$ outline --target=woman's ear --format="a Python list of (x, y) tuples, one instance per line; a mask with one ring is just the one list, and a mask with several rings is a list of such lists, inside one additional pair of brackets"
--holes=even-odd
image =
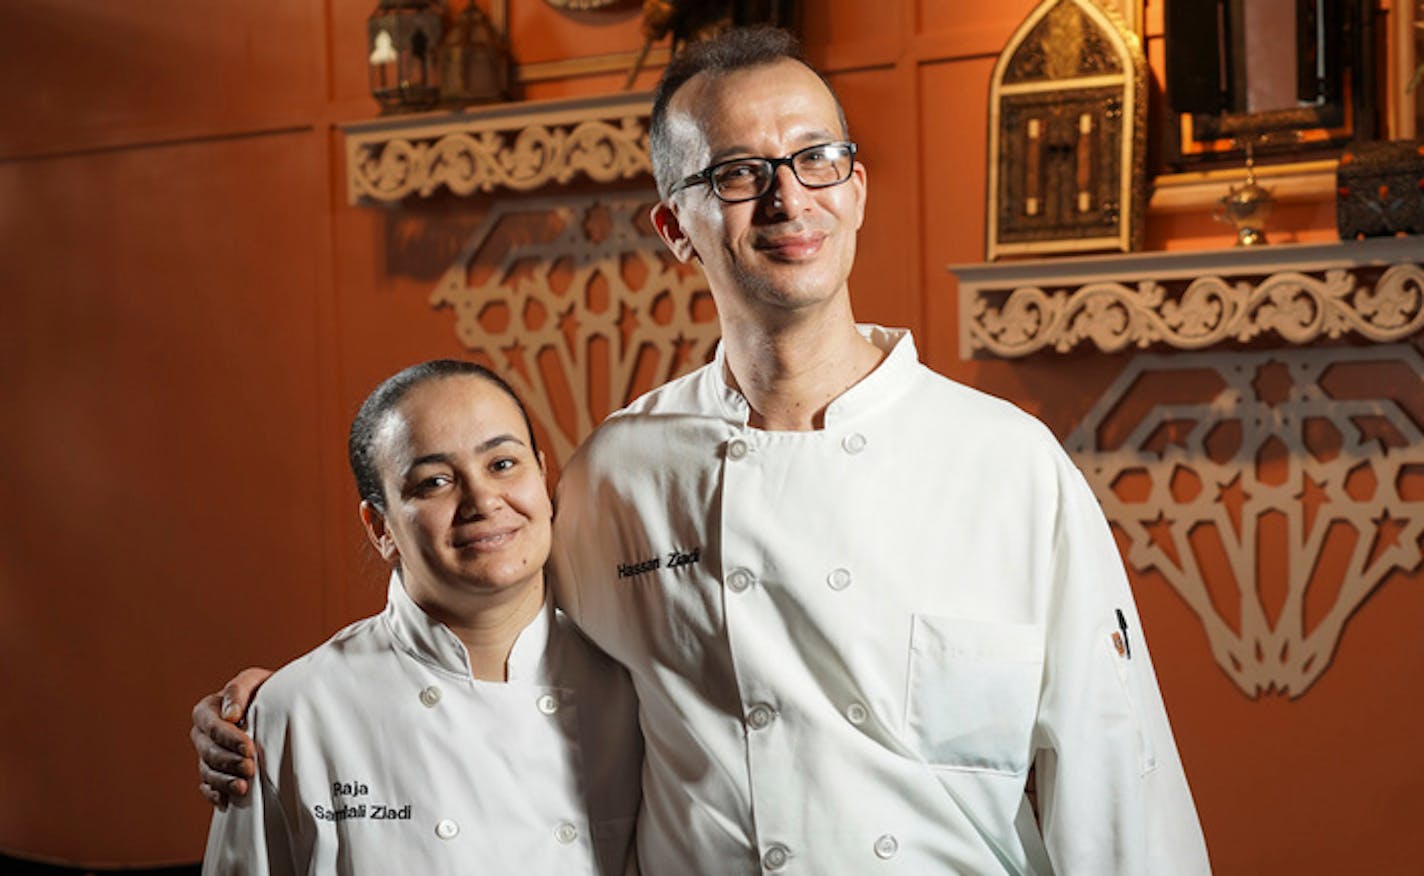
[(674, 207), (665, 201), (659, 201), (651, 210), (650, 217), (657, 232), (668, 248), (680, 262), (686, 263), (699, 258), (690, 239), (682, 228)]
[(363, 500), (359, 507), (359, 514), (368, 538), (379, 553), (387, 562), (393, 565), (399, 561), (399, 551), (383, 513), (367, 500)]

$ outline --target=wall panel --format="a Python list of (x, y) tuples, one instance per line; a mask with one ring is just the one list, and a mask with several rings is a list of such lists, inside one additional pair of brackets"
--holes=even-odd
[(917, 34), (924, 36), (970, 34), (989, 42), (983, 49), (996, 55), (1018, 24), (1037, 4), (1037, 0), (1003, 0), (999, 2), (941, 2), (937, 0), (920, 0), (917, 4)]
[[(192, 790), (192, 755), (178, 728), (195, 695), (226, 675), (238, 658), (280, 663), (323, 636), (324, 542), (321, 502), (330, 477), (323, 467), (318, 310), (324, 141), (306, 133), (0, 165), (0, 248), (10, 273), (0, 370), (18, 377), (1, 388), (8, 426), (0, 435), (6, 485), (0, 553), (5, 559), (2, 651), (5, 796), (0, 803), (0, 848), (87, 862), (191, 858), (207, 816)], [(145, 789), (123, 806), (100, 788)]]
[(6, 13), (7, 48), (3, 66), (8, 86), (0, 92), (0, 157), (207, 136), (236, 131), (289, 126), (318, 106), (323, 94), (323, 56), (310, 51), (324, 42), (318, 0), (220, 0), (198, 6), (173, 0), (116, 3), (105, 0), (8, 3)]
[(914, 270), (923, 234), (913, 220), (920, 195), (912, 173), (917, 155), (913, 116), (904, 111), (908, 76), (896, 67), (878, 67), (833, 75), (832, 80), (845, 107), (860, 159), (867, 168), (868, 197), (865, 221), (857, 242), (857, 258), (850, 282), (856, 316), (861, 321), (919, 329), (922, 322), (921, 301)]

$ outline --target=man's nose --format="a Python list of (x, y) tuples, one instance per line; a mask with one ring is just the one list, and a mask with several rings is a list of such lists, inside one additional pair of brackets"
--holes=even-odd
[(810, 197), (810, 192), (795, 175), (791, 166), (787, 164), (775, 168), (768, 190), (763, 199), (774, 212), (790, 215), (799, 211), (805, 199)]

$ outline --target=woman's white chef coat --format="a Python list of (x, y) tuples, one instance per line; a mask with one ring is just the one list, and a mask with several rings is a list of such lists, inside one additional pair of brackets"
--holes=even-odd
[(508, 660), (508, 683), (474, 680), (463, 645), (453, 633), (418, 608), (393, 574), (384, 613), (352, 624), (323, 645), (277, 672), (261, 689), (247, 719), (259, 751), (259, 775), (252, 793), (214, 815), (205, 856), (204, 874), (559, 874), (636, 874), (632, 835), (639, 804), (641, 749), (633, 691), (623, 670), (591, 646), (550, 603), (519, 636)]
[[(1196, 874), (1208, 871), (1205, 847), (1119, 556), (1094, 496), (1047, 428), (1010, 405), (952, 382), (921, 366), (907, 333), (862, 328), (888, 354), (876, 370), (829, 405), (821, 431), (770, 432), (748, 427), (748, 403), (726, 382), (722, 352), (709, 366), (650, 393), (606, 422), (567, 466), (560, 483), (553, 559), (559, 603), (602, 648), (630, 669), (641, 703), (647, 750), (639, 847), (645, 874), (701, 872), (833, 874)], [(1035, 823), (1023, 792), (1028, 767), (1036, 764), (1043, 832)]]

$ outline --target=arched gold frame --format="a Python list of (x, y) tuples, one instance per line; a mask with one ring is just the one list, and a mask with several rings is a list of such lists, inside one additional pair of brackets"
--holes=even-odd
[[(993, 71), (990, 88), (986, 256), (991, 261), (1005, 255), (1137, 250), (1141, 245), (1146, 202), (1145, 173), (1147, 114), (1147, 67), (1140, 37), (1119, 13), (1119, 3), (1108, 0), (1107, 7), (1094, 0), (1043, 0), (1020, 24), (1001, 53)], [(1007, 146), (1005, 107), (1045, 98), (1050, 102), (1083, 104), (1084, 116), (1098, 137), (1108, 130), (1103, 119), (1116, 120), (1114, 168), (1116, 172), (1115, 202), (1094, 213), (1083, 211), (1082, 223), (1067, 223), (1060, 233), (1032, 228), (1032, 221), (1017, 223), (1006, 220), (1004, 211), (1014, 185), (1012, 174), (1033, 175), (1032, 149), (1046, 150), (1046, 145), (1025, 148), (1023, 166), (1018, 165)], [(1075, 7), (1106, 42), (1117, 69), (1107, 72), (1093, 69), (1090, 55), (1082, 55), (1073, 72), (1051, 71), (1031, 81), (1006, 81), (1021, 52), (1034, 49), (1028, 42), (1057, 9)], [(1111, 91), (1118, 105), (1094, 112), (1085, 100)], [(1027, 198), (1026, 216), (1033, 216), (1033, 198)], [(1140, 0), (1132, 0), (1139, 12), (1129, 20), (1140, 21)], [(1078, 156), (1081, 168), (1084, 147), (1080, 142)], [(1106, 222), (1093, 216), (1108, 216), (1117, 214)]]

